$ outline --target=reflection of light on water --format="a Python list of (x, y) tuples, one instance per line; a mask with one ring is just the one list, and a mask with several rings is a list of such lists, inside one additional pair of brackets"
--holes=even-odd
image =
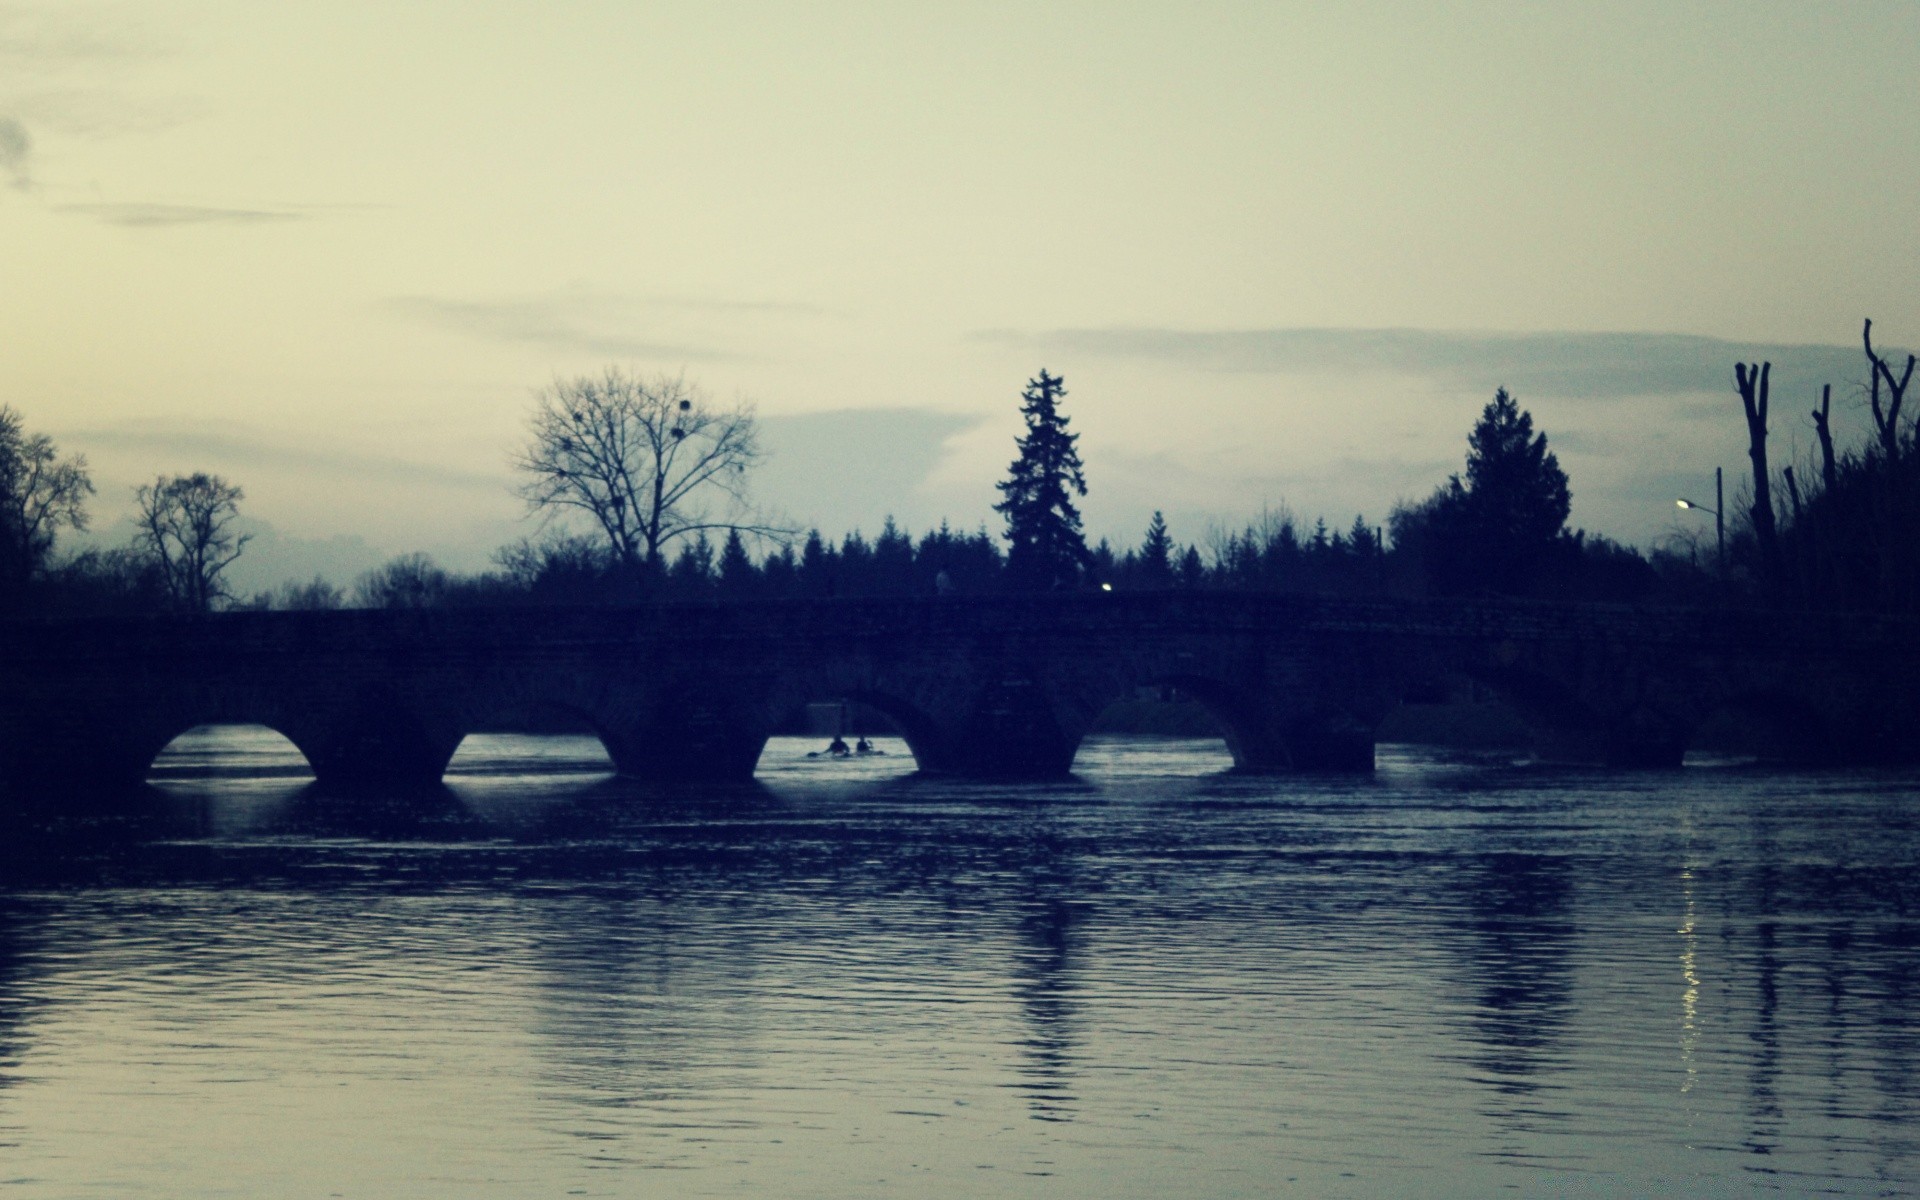
[(1680, 1057), (1683, 1070), (1681, 1093), (1691, 1093), (1697, 1081), (1698, 1069), (1695, 1058), (1699, 1035), (1698, 1012), (1700, 985), (1697, 963), (1696, 902), (1691, 858), (1693, 831), (1690, 819), (1683, 818), (1681, 824), (1683, 843), (1682, 868), (1680, 874), (1683, 902), (1683, 917), (1678, 933), (1682, 940), (1680, 959), (1684, 988), (1681, 999)]
[(1683, 870), (1681, 876), (1685, 906), (1683, 923), (1678, 931), (1683, 940), (1681, 958), (1684, 987), (1681, 1006), (1681, 1057), (1685, 1073), (1681, 1091), (1692, 1091), (1697, 1075), (1694, 1054), (1699, 1032), (1697, 1022), (1698, 1012), (1699, 980), (1696, 963), (1696, 925), (1691, 870)]

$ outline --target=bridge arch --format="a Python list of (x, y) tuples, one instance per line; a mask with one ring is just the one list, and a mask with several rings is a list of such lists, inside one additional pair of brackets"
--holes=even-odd
[(1135, 677), (1105, 683), (1106, 702), (1088, 706), (1088, 729), (1114, 706), (1138, 695), (1142, 690), (1177, 694), (1201, 708), (1214, 726), (1214, 733), (1225, 745), (1237, 769), (1254, 769), (1259, 762), (1260, 716), (1256, 700), (1241, 689), (1220, 680), (1188, 670), (1172, 669), (1144, 672)]
[[(159, 778), (192, 778), (218, 774), (244, 774), (250, 776), (313, 776), (312, 762), (296, 741), (281, 730), (262, 722), (216, 721), (193, 724), (170, 738), (157, 749), (148, 761), (144, 777), (149, 781)], [(290, 752), (297, 760), (297, 767), (287, 761)], [(217, 755), (221, 762), (209, 761), (209, 755)]]
[[(471, 773), (486, 763), (490, 771), (505, 765), (532, 773), (579, 768), (617, 772), (609, 736), (589, 711), (564, 701), (536, 701), (505, 713), (468, 715), (447, 767), (448, 774)], [(565, 742), (573, 742), (571, 756), (561, 753)], [(516, 739), (505, 742), (489, 741), (498, 738)]]
[[(828, 703), (859, 705), (877, 712), (893, 725), (921, 770), (938, 770), (941, 766), (948, 735), (935, 718), (904, 689), (888, 686), (887, 682), (829, 671), (820, 674), (797, 676), (785, 680), (768, 701), (768, 731), (788, 725), (810, 705)], [(768, 737), (761, 737), (762, 750)]]
[(1174, 688), (1204, 709), (1220, 733), (1237, 771), (1252, 773), (1368, 769), (1373, 765), (1373, 732), (1387, 706), (1352, 702), (1366, 698), (1331, 696), (1274, 686), (1271, 679), (1247, 670), (1244, 662), (1183, 652), (1161, 658), (1122, 660), (1103, 669), (1084, 668), (1068, 691), (1077, 703), (1069, 703), (1063, 727), (1072, 729), (1075, 746), (1108, 706), (1144, 688)]

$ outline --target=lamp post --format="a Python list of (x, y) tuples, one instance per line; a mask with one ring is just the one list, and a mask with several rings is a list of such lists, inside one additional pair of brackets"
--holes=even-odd
[(1716, 569), (1719, 574), (1724, 575), (1724, 558), (1725, 550), (1724, 533), (1722, 468), (1715, 467), (1715, 486), (1716, 504), (1711, 508), (1683, 498), (1676, 500), (1677, 507), (1684, 510), (1698, 510), (1712, 513), (1715, 518), (1716, 528)]

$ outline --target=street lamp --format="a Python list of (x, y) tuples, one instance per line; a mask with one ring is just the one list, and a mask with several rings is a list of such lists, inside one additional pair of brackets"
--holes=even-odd
[(1716, 504), (1711, 508), (1684, 498), (1676, 499), (1677, 507), (1684, 510), (1698, 510), (1712, 513), (1715, 518), (1716, 528), (1716, 566), (1718, 571), (1724, 575), (1724, 558), (1725, 552), (1724, 533), (1722, 468), (1716, 467), (1715, 471), (1716, 497)]

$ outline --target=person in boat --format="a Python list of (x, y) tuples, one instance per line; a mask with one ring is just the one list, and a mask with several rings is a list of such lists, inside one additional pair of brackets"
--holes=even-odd
[(841, 735), (836, 734), (828, 745), (827, 752), (834, 756), (848, 756), (851, 751)]
[(854, 753), (861, 755), (869, 755), (875, 752), (875, 749), (870, 741), (862, 735), (857, 740), (855, 746)]

